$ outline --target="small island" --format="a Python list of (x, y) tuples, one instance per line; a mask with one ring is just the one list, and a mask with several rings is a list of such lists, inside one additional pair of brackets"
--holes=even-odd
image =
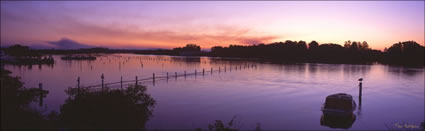
[(78, 55), (74, 56), (70, 55), (65, 56), (61, 57), (62, 60), (96, 60), (96, 57), (94, 56), (88, 56)]
[(11, 46), (2, 50), (1, 58), (1, 62), (6, 64), (23, 65), (43, 64), (54, 64), (54, 60), (52, 56), (50, 55), (43, 54), (36, 50), (30, 49), (29, 47), (20, 45), (14, 45), (12, 46)]

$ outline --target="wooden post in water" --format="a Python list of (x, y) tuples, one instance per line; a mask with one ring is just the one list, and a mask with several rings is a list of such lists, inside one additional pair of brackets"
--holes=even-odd
[(155, 85), (155, 73), (153, 73), (153, 85)]
[(77, 80), (77, 88), (78, 86), (77, 90), (77, 94), (80, 94), (80, 77), (78, 77)]
[(121, 75), (120, 84), (121, 90), (123, 87), (123, 80)]
[(135, 84), (137, 87), (138, 83), (138, 76), (135, 77), (136, 82)]
[(155, 73), (153, 73), (153, 82), (155, 82)]
[(203, 71), (202, 73), (204, 76), (205, 72), (205, 69), (203, 67)]
[(211, 74), (213, 74), (213, 68), (211, 68)]
[(358, 105), (359, 112), (360, 114), (362, 103), (362, 80), (364, 79), (360, 78), (359, 81), (359, 107)]
[(101, 77), (101, 81), (102, 91), (104, 87), (104, 74), (102, 74)]
[(225, 65), (225, 70), (224, 70), (226, 73), (226, 67)]
[(184, 76), (186, 79), (186, 69), (184, 72)]
[(168, 72), (167, 71), (166, 75), (167, 81), (169, 78)]
[(77, 82), (78, 92), (80, 89), (80, 77), (77, 78)]
[(195, 76), (197, 76), (197, 70), (195, 68)]
[(42, 83), (39, 83), (39, 92), (40, 90), (39, 95), (40, 95), (39, 102), (39, 106), (42, 106), (43, 104), (43, 94)]
[(219, 66), (219, 74), (221, 72), (221, 68)]
[(360, 78), (359, 81), (359, 101), (361, 99), (362, 95), (362, 80), (364, 79)]

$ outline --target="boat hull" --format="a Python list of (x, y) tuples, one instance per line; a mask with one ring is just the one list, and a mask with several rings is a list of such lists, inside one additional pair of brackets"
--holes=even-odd
[(352, 103), (352, 109), (348, 110), (336, 109), (325, 108), (325, 105), (323, 105), (321, 109), (323, 113), (323, 114), (327, 115), (338, 116), (348, 116), (352, 115), (352, 112), (355, 111), (356, 107), (356, 104), (353, 100)]

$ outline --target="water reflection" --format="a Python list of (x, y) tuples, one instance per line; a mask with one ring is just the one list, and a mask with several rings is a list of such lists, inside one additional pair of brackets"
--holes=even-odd
[[(16, 67), (20, 70), (24, 69), (31, 70), (33, 69), (33, 65), (32, 64), (28, 65), (8, 65), (11, 66), (14, 68)], [(37, 64), (38, 68), (38, 69), (40, 72), (43, 68), (43, 66), (52, 69), (54, 68), (54, 64)]]
[(360, 117), (362, 114), (362, 97), (359, 97), (359, 104), (357, 113)]
[(195, 65), (197, 64), (201, 64), (201, 60), (200, 57), (171, 57), (172, 62), (173, 61), (180, 62), (190, 65), (196, 64)]
[(424, 68), (403, 68), (391, 66), (388, 67), (388, 72), (392, 73), (399, 76), (401, 75), (403, 76), (412, 77), (417, 75), (421, 73), (423, 74), (424, 72)]
[(349, 74), (350, 76), (358, 74), (362, 76), (365, 76), (369, 71), (370, 73), (371, 66), (369, 65), (349, 65), (345, 64), (343, 65), (343, 69), (344, 73), (348, 76)]
[(310, 63), (309, 66), (309, 71), (311, 70), (313, 72), (319, 71), (324, 72), (338, 72), (342, 70), (344, 65), (342, 64), (320, 64)]
[(334, 115), (322, 114), (320, 121), (320, 125), (325, 126), (332, 128), (336, 128), (347, 129), (351, 128), (356, 119), (356, 115), (354, 114), (353, 114), (346, 116), (338, 116)]
[(278, 65), (278, 70), (288, 72), (290, 72), (304, 74), (307, 68), (307, 64), (278, 64), (277, 67)]

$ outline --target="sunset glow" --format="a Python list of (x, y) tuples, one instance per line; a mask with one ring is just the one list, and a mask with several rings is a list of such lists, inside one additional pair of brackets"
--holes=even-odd
[(151, 1), (116, 2), (93, 1), (89, 2), (77, 1), (68, 2), (56, 1), (51, 2), (43, 1), (7, 2), (1, 1), (1, 42), (2, 46), (17, 44), (46, 46), (50, 47), (49, 42), (56, 41), (66, 38), (83, 44), (113, 48), (171, 48), (183, 46), (189, 43), (195, 43), (206, 49), (216, 45), (225, 46), (232, 44), (244, 45), (292, 40), (297, 41), (301, 40), (309, 42), (315, 40), (321, 43), (334, 43), (343, 44), (346, 40), (357, 41), (367, 41), (372, 48), (381, 50), (397, 42), (412, 40), (424, 46), (424, 1), (410, 1), (406, 2), (386, 1), (323, 1), (319, 2), (307, 1), (298, 2), (292, 1), (269, 1), (265, 2), (253, 1), (210, 1), (206, 2), (196, 1), (155, 2)]

